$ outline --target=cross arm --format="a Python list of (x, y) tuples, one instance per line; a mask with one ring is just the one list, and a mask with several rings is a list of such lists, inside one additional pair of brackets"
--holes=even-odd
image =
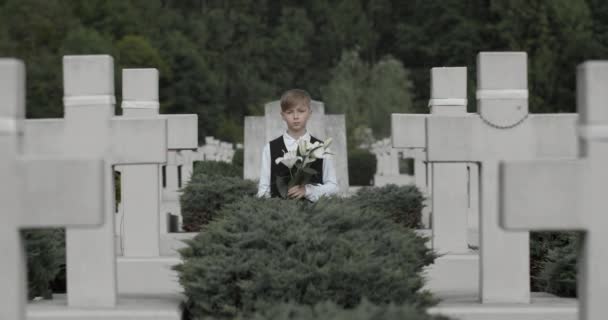
[(26, 154), (52, 154), (59, 155), (64, 153), (64, 136), (65, 120), (61, 119), (28, 119), (24, 121), (23, 148), (23, 152)]
[(500, 223), (503, 228), (510, 230), (582, 230), (584, 226), (583, 215), (581, 208), (582, 195), (579, 181), (584, 163), (580, 160), (539, 160), (535, 161), (502, 162), (499, 167), (499, 205)]
[(104, 223), (104, 164), (103, 160), (53, 158), (22, 158), (17, 163), (18, 171), (21, 176), (20, 191), (23, 196), (22, 206), (23, 210), (20, 219), (20, 227), (81, 226), (97, 226)]
[(391, 114), (392, 146), (395, 148), (420, 148), (422, 149), (426, 147), (426, 126), (425, 119), (430, 116), (427, 114)]
[(166, 162), (167, 146), (167, 119), (133, 118), (127, 118), (117, 117), (112, 119), (111, 124), (111, 151), (113, 164), (139, 164), (162, 163)]
[(178, 149), (196, 149), (198, 146), (198, 115), (194, 114), (178, 114), (174, 115), (162, 115), (163, 118), (167, 119), (167, 131), (168, 135), (167, 140), (167, 146), (169, 150)]
[(427, 160), (434, 162), (471, 162), (479, 160), (480, 156), (480, 152), (476, 148), (477, 145), (474, 140), (482, 134), (478, 115), (470, 114), (471, 115), (453, 116), (431, 116), (426, 119), (427, 151)]
[(577, 134), (578, 114), (565, 114), (531, 114), (529, 117), (534, 132), (535, 156), (539, 159), (561, 159), (568, 158), (573, 159), (578, 157), (578, 136)]

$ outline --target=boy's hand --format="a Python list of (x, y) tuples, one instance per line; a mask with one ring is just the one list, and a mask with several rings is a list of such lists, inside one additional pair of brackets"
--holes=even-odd
[(305, 196), (306, 191), (305, 186), (298, 185), (300, 186), (294, 186), (289, 189), (287, 195), (290, 198), (295, 199), (299, 199)]

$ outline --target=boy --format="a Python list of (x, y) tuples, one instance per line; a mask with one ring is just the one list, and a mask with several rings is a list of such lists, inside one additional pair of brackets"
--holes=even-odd
[[(284, 152), (296, 149), (301, 138), (313, 143), (319, 140), (312, 136), (307, 131), (306, 126), (312, 112), (311, 107), (311, 97), (306, 91), (298, 89), (291, 89), (283, 94), (280, 101), (282, 118), (287, 125), (287, 131), (281, 136), (267, 143), (262, 154), (261, 169), (257, 197), (280, 197), (276, 184), (276, 177), (289, 175), (288, 169), (283, 163), (276, 164), (275, 159), (283, 156)], [(335, 194), (338, 190), (335, 170), (332, 159), (329, 157), (324, 159), (317, 159), (310, 166), (320, 174), (313, 176), (309, 184), (302, 186), (295, 186), (289, 189), (287, 194), (288, 198), (297, 199), (304, 198), (314, 202), (322, 196)]]

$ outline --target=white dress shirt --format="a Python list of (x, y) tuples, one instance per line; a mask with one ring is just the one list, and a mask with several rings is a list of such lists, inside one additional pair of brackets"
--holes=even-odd
[[(309, 184), (305, 185), (305, 198), (311, 201), (316, 201), (322, 196), (328, 196), (337, 193), (338, 190), (337, 181), (333, 160), (330, 155), (323, 160), (322, 184)], [(271, 197), (271, 183), (270, 179), (271, 175), (271, 164), (270, 143), (267, 143), (263, 149), (261, 162), (260, 177), (257, 196), (260, 197)], [(301, 138), (310, 142), (310, 135), (308, 132), (298, 139), (295, 139), (285, 132), (282, 137), (288, 152), (298, 148), (298, 143)]]

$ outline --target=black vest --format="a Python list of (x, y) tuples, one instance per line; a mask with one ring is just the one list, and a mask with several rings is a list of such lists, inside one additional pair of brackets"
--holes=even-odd
[[(289, 168), (282, 163), (276, 164), (275, 159), (282, 157), (287, 150), (282, 136), (270, 141), (271, 169), (270, 179), (271, 193), (271, 197), (280, 197), (276, 182), (277, 177), (289, 176)], [(310, 184), (323, 184), (323, 159), (317, 159), (312, 163), (310, 164), (310, 168), (314, 169), (317, 173), (310, 180)], [(312, 143), (321, 141), (311, 135), (310, 142)]]

